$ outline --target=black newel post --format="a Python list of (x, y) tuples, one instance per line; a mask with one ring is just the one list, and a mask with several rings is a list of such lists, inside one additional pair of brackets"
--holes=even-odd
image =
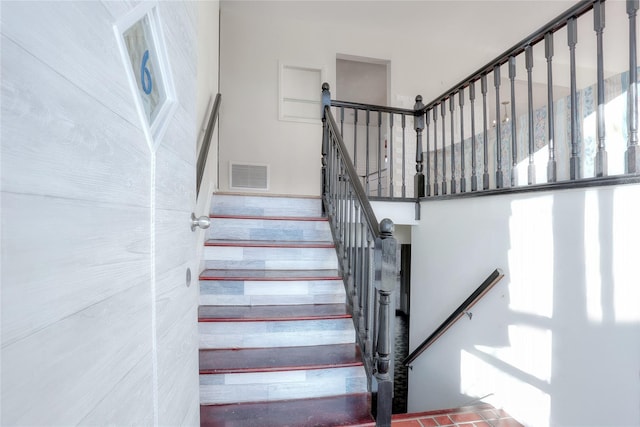
[(425, 177), (423, 171), (424, 166), (423, 163), (422, 140), (422, 132), (425, 126), (422, 96), (418, 95), (415, 99), (416, 101), (414, 108), (415, 112), (414, 119), (414, 126), (416, 133), (416, 174), (414, 180), (414, 194), (417, 199), (425, 196)]
[(328, 185), (327, 181), (328, 177), (327, 172), (327, 161), (329, 138), (325, 110), (326, 107), (330, 107), (331, 103), (330, 85), (326, 82), (322, 84), (322, 94), (321, 98), (322, 108), (321, 114), (323, 125), (322, 155), (321, 182), (323, 199), (326, 201), (322, 205), (322, 213), (325, 217), (327, 213), (327, 207), (325, 204), (328, 199), (327, 197)]
[(394, 225), (390, 219), (386, 218), (380, 222), (381, 270), (381, 279), (378, 291), (379, 299), (379, 309), (376, 354), (376, 377), (378, 389), (377, 394), (377, 404), (376, 427), (391, 427), (393, 385), (393, 381), (389, 372), (390, 367), (391, 343), (390, 318), (391, 294), (395, 287), (398, 278), (396, 264), (396, 250), (397, 242), (393, 235)]

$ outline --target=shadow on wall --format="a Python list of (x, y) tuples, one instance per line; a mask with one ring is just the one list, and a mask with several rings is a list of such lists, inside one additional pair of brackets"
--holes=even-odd
[[(503, 408), (518, 420), (532, 426), (571, 425), (627, 426), (640, 424), (640, 291), (637, 278), (639, 227), (636, 217), (639, 207), (640, 186), (628, 185), (622, 187), (566, 191), (533, 196), (506, 196), (493, 198), (489, 201), (452, 203), (432, 210), (431, 221), (441, 220), (438, 228), (452, 230), (447, 221), (457, 219), (453, 209), (465, 211), (469, 219), (466, 224), (457, 223), (456, 235), (465, 236), (457, 242), (457, 257), (453, 257), (448, 245), (441, 245), (440, 255), (430, 250), (425, 284), (438, 280), (428, 295), (439, 295), (448, 313), (473, 290), (460, 289), (462, 273), (440, 265), (450, 257), (462, 261), (468, 270), (477, 270), (483, 265), (488, 269), (503, 261), (506, 278), (472, 309), (473, 318), (464, 317), (417, 361), (411, 374), (410, 411), (465, 405), (480, 399)], [(446, 274), (452, 278), (447, 291), (441, 278)], [(421, 341), (411, 341), (412, 349)], [(429, 334), (419, 331), (420, 339)], [(427, 385), (415, 386), (416, 380)], [(441, 312), (436, 303), (433, 311)]]

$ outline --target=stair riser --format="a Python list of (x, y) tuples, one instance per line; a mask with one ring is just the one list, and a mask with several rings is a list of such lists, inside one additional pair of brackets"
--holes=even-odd
[(207, 235), (207, 239), (236, 240), (272, 240), (295, 241), (332, 241), (332, 235), (327, 221), (303, 221), (281, 220), (256, 220), (229, 218), (212, 218), (211, 226), (208, 230)]
[(205, 268), (212, 269), (259, 269), (310, 270), (337, 269), (338, 265), (335, 248), (285, 248), (277, 247), (273, 248), (253, 247), (228, 247), (208, 246), (204, 248), (203, 256), (205, 260)]
[(341, 280), (295, 281), (224, 281), (200, 280), (200, 305), (271, 305), (282, 304), (286, 305), (301, 304), (329, 304), (345, 302), (345, 291)]
[(312, 198), (278, 197), (245, 196), (229, 195), (222, 195), (218, 194), (213, 196), (212, 203), (211, 213), (225, 215), (277, 216), (276, 217), (288, 216), (303, 217), (301, 216), (316, 217), (322, 216), (320, 199)]
[(355, 332), (351, 318), (343, 319), (288, 321), (234, 322), (199, 322), (200, 349), (249, 348), (260, 348), (283, 347), (338, 344), (355, 343)]
[(311, 398), (365, 392), (367, 391), (367, 380), (363, 366), (351, 367), (276, 372), (242, 373), (211, 375), (200, 375), (200, 394), (201, 404), (218, 404), (240, 402), (281, 400), (301, 398)]

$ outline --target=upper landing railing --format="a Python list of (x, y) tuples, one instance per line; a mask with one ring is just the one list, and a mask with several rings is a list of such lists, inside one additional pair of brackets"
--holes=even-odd
[(640, 181), (640, 150), (638, 145), (637, 18), (639, 0), (613, 1), (589, 0), (582, 1), (469, 76), (443, 94), (425, 105), (417, 95), (414, 110), (332, 101), (332, 106), (339, 123), (341, 134), (353, 158), (355, 167), (368, 196), (391, 198), (431, 198), (610, 184)]

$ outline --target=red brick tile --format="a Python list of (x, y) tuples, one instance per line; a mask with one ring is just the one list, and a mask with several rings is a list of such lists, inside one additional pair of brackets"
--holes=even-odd
[(473, 423), (460, 423), (462, 424), (457, 424), (458, 427), (475, 427)]
[(483, 421), (479, 421), (474, 423), (474, 427), (493, 427), (487, 422)]
[(450, 417), (453, 421), (457, 423), (466, 422), (480, 421), (484, 419), (478, 414), (471, 412), (469, 413), (454, 414), (450, 415)]
[(420, 423), (416, 420), (400, 420), (398, 421), (393, 421), (392, 424), (393, 427), (421, 427)]
[(444, 415), (442, 416), (438, 416), (434, 417), (440, 426), (452, 425), (454, 424), (453, 422), (448, 416)]
[(433, 417), (428, 417), (430, 418), (420, 418), (419, 420), (423, 427), (436, 427), (439, 425)]

